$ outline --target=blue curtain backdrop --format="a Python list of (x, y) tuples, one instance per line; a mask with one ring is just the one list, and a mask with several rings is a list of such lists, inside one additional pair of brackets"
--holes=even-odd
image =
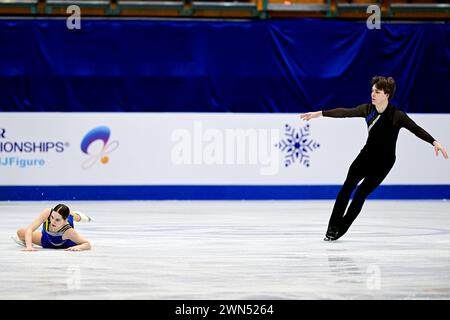
[(321, 20), (310, 19), (231, 22), (205, 21), (105, 20), (82, 20), (81, 30), (67, 30), (65, 20), (24, 20), (0, 20), (0, 111), (128, 111), (151, 112), (161, 111), (240, 112), (300, 112), (337, 107), (351, 107), (370, 100), (370, 78), (375, 75), (391, 75), (397, 80), (398, 90), (393, 101), (399, 108), (407, 112), (424, 113), (450, 113), (450, 25), (446, 23), (408, 23), (396, 24), (382, 23), (382, 30), (369, 30), (364, 22)]

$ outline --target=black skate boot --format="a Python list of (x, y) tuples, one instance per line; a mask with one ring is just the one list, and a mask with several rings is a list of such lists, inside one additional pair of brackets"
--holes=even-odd
[(327, 229), (326, 236), (325, 235), (324, 241), (334, 241), (338, 239), (338, 233), (339, 231), (337, 227), (331, 227)]

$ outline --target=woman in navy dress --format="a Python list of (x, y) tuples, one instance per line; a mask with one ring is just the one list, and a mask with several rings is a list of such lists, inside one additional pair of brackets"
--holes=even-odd
[[(18, 243), (26, 247), (23, 251), (37, 251), (33, 244), (41, 246), (42, 248), (63, 249), (70, 251), (75, 251), (90, 250), (91, 246), (89, 242), (79, 235), (74, 228), (74, 221), (91, 221), (89, 217), (80, 212), (72, 212), (65, 204), (58, 204), (56, 207), (43, 210), (37, 218), (25, 229), (22, 228), (17, 231)], [(42, 225), (42, 232), (35, 231)]]

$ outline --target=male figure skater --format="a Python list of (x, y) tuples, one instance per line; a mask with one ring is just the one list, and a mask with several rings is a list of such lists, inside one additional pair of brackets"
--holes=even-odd
[[(437, 157), (440, 150), (445, 159), (448, 159), (448, 155), (444, 147), (427, 132), (419, 126), (402, 111), (393, 106), (389, 101), (394, 95), (396, 87), (394, 78), (377, 76), (371, 79), (372, 88), (371, 103), (362, 104), (354, 108), (340, 108), (329, 110), (305, 113), (300, 115), (301, 119), (308, 120), (322, 116), (339, 118), (348, 117), (362, 117), (366, 120), (368, 131), (368, 138), (365, 145), (350, 167), (345, 181), (339, 192), (333, 209), (324, 241), (334, 241), (343, 236), (347, 231), (360, 212), (366, 199), (383, 181), (395, 163), (396, 156), (395, 152), (398, 135), (401, 128), (407, 129), (423, 140), (433, 145)], [(361, 180), (363, 180), (354, 193), (352, 202), (346, 210), (351, 194)]]

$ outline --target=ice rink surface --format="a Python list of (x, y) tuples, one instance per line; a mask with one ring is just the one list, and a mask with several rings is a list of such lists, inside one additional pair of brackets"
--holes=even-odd
[(41, 249), (37, 252), (24, 252), (11, 238), (19, 227), (27, 227), (43, 208), (56, 206), (57, 202), (0, 202), (0, 299), (156, 299), (160, 300), (235, 299), (298, 299), (450, 299), (450, 201), (369, 201), (347, 234), (336, 242), (324, 242), (323, 238), (334, 201), (152, 201), (64, 202), (73, 210), (80, 210), (91, 216), (95, 221), (88, 223), (76, 223), (75, 227), (81, 235), (90, 241), (93, 247), (92, 251), (68, 252), (61, 250)]

